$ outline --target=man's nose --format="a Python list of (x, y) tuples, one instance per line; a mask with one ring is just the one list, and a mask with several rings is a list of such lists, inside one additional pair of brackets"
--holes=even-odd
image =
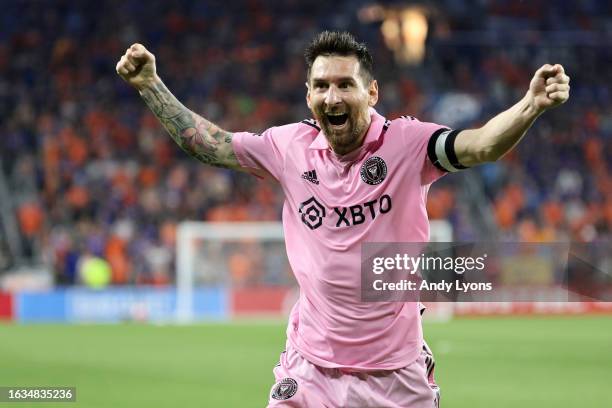
[(335, 86), (330, 86), (328, 89), (325, 99), (325, 101), (326, 105), (331, 106), (337, 104), (342, 101), (341, 100), (339, 96), (338, 91)]

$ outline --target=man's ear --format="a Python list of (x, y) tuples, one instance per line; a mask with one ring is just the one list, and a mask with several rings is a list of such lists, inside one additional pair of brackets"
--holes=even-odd
[(307, 89), (306, 99), (307, 105), (309, 109), (313, 109), (311, 108), (310, 93), (310, 87), (307, 81), (305, 84), (305, 85)]
[(368, 90), (369, 97), (368, 104), (371, 107), (375, 106), (378, 100), (378, 86), (377, 82), (374, 78), (370, 83)]

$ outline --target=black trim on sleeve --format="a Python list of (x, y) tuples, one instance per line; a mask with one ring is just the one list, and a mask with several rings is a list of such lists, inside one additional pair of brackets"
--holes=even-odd
[(440, 128), (432, 134), (429, 140), (427, 148), (427, 154), (431, 162), (440, 170), (446, 172), (450, 172), (440, 164), (435, 151), (435, 148), (437, 140), (443, 132), (449, 131), (449, 128)]
[(459, 163), (457, 158), (455, 150), (454, 145), (455, 140), (460, 131), (464, 129), (457, 129), (450, 132), (447, 137), (445, 143), (444, 149), (447, 157), (449, 161), (455, 168), (460, 169), (465, 169), (469, 168)]
[(317, 122), (313, 119), (306, 119), (301, 121), (301, 122), (314, 128), (318, 131), (322, 130), (321, 129), (317, 124)]
[(391, 125), (391, 121), (389, 120), (385, 120), (385, 122), (383, 126), (383, 132), (386, 132), (390, 126)]

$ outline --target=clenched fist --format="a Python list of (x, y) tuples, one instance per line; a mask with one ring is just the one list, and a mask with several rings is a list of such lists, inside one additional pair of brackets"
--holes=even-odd
[(557, 106), (567, 101), (569, 97), (570, 86), (569, 85), (570, 78), (566, 75), (563, 67), (558, 64), (554, 65), (546, 64), (536, 71), (530, 83), (529, 91), (530, 97), (530, 103), (536, 112), (542, 112), (546, 110)]
[(129, 84), (139, 90), (152, 83), (157, 79), (155, 60), (155, 56), (146, 49), (143, 45), (136, 43), (129, 47), (116, 65), (116, 72)]

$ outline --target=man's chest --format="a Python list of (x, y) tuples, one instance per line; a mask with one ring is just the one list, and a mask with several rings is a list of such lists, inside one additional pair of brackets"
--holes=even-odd
[(298, 216), (309, 229), (314, 230), (324, 226), (326, 230), (338, 230), (358, 226), (367, 227), (384, 217), (390, 217), (396, 205), (404, 201), (411, 186), (418, 186), (418, 173), (413, 175), (409, 164), (402, 161), (397, 152), (390, 149), (379, 149), (372, 152), (367, 151), (351, 161), (334, 160), (327, 151), (318, 151), (294, 152), (287, 160), (283, 177), (283, 186), (292, 216)]

